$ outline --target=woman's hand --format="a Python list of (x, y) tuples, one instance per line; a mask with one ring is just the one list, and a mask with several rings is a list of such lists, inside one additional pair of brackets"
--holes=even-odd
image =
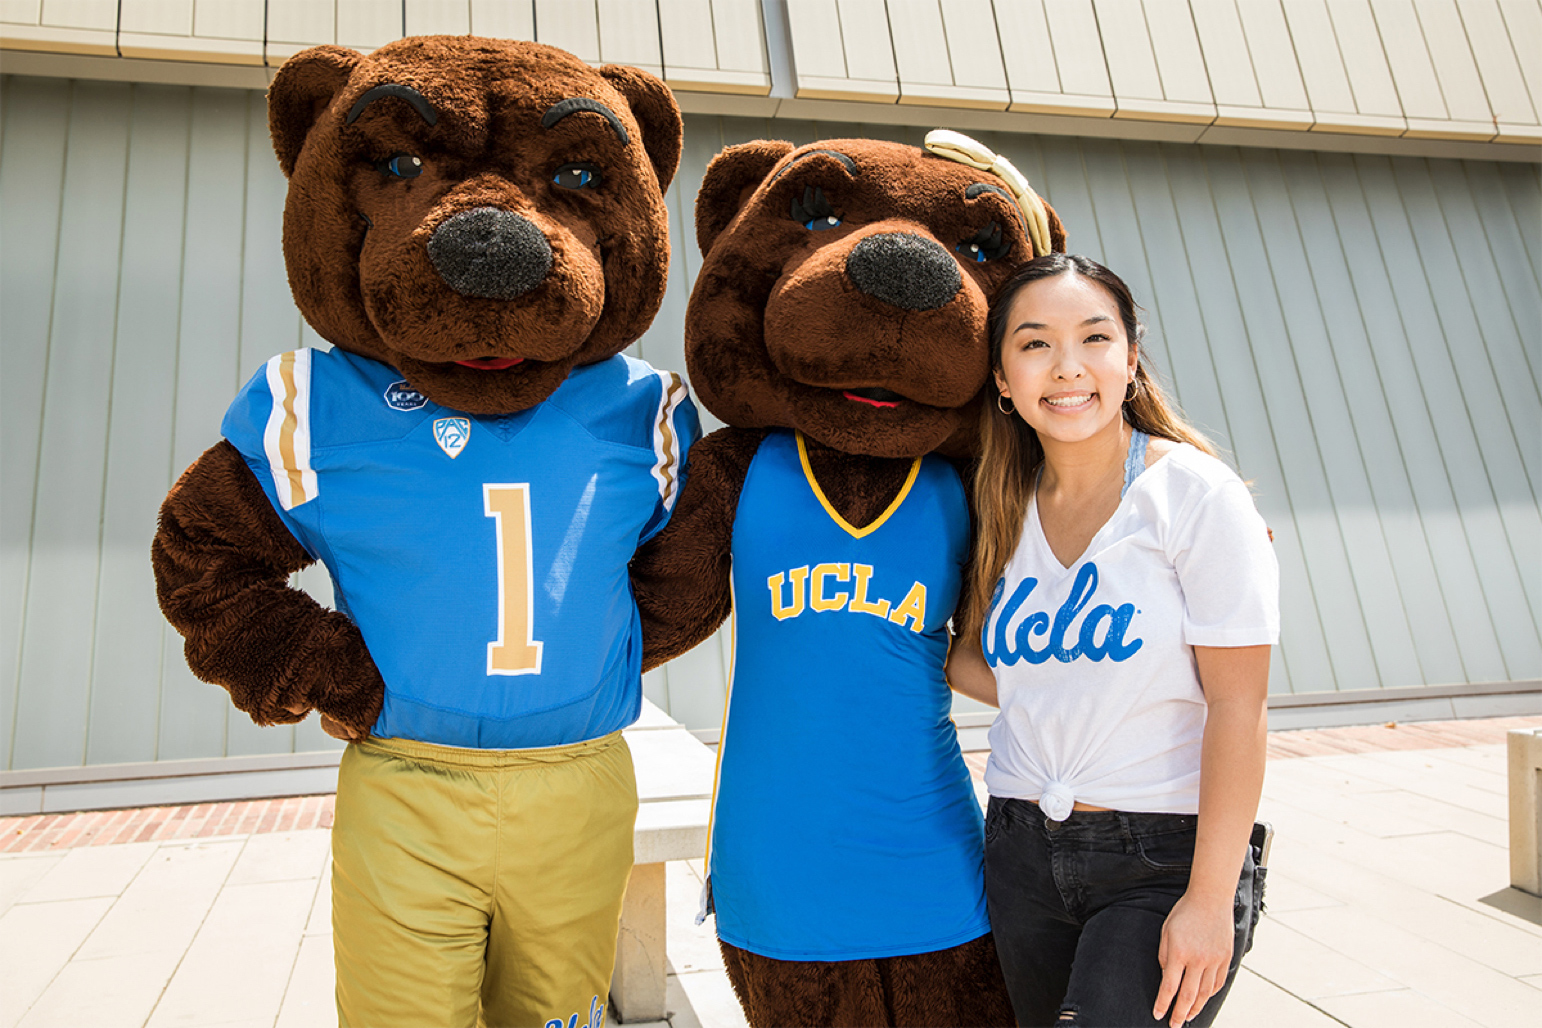
[(999, 707), (996, 681), (992, 670), (986, 661), (977, 635), (962, 635), (954, 638), (946, 660), (945, 675), (950, 688), (966, 696), (993, 707)]
[(1201, 1011), (1206, 1003), (1225, 983), (1233, 953), (1234, 937), (1232, 899), (1230, 895), (1215, 899), (1197, 897), (1188, 891), (1172, 908), (1163, 926), (1158, 957), (1164, 973), (1152, 1015), (1160, 1021), (1171, 1007), (1170, 1028), (1178, 1028)]

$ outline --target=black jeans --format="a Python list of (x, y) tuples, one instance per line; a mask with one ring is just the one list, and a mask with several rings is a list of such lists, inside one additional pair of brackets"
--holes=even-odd
[[(1193, 857), (1197, 817), (1189, 815), (1077, 811), (1063, 822), (1048, 821), (1033, 802), (990, 797), (986, 822), (985, 874), (988, 907), (1000, 959), (1018, 1023), (1024, 1026), (1086, 1025), (1125, 1028), (1165, 1024), (1151, 1017), (1162, 975), (1157, 956), (1164, 919), (1187, 888)], [(1251, 939), (1262, 905), (1263, 868), (1257, 868), (1254, 847), (1250, 847), (1241, 873), (1234, 906), (1235, 946), (1225, 986), (1187, 1023), (1203, 1027), (1214, 1021)]]

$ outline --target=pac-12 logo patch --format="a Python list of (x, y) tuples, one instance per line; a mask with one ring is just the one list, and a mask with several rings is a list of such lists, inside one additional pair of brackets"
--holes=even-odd
[(469, 441), (470, 423), (468, 418), (451, 417), (436, 419), (433, 424), (434, 437), (441, 448), (452, 459), (456, 458)]
[(428, 401), (426, 396), (411, 387), (406, 380), (400, 380), (389, 385), (383, 395), (388, 406), (396, 410), (407, 411), (417, 410), (425, 406)]

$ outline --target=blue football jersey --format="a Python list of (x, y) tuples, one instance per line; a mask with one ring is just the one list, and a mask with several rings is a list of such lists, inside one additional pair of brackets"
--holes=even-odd
[(916, 461), (899, 496), (874, 522), (859, 529), (846, 523), (829, 503), (811, 473), (802, 438), (781, 430), (766, 436), (749, 468), (739, 502), (732, 541), (735, 657), (710, 836), (710, 884), (719, 937), (736, 946), (775, 959), (827, 961), (905, 955), (957, 946), (990, 931), (984, 901), (982, 817), (950, 718), (951, 696), (943, 671), (968, 543), (969, 516), (962, 484), (951, 465), (934, 455)]
[(440, 407), (410, 387), (393, 367), (346, 352), (303, 349), (275, 357), (245, 386), (225, 416), (223, 435), (240, 450), (290, 533), (331, 572), (337, 606), (357, 624), (385, 682), (384, 706), (373, 734), (476, 749), (544, 747), (594, 739), (631, 723), (640, 711), (641, 636), (626, 566), (638, 546), (666, 524), (679, 490), (686, 452), (701, 430), (681, 377), (622, 355), (577, 369), (545, 402), (506, 417), (473, 415)]

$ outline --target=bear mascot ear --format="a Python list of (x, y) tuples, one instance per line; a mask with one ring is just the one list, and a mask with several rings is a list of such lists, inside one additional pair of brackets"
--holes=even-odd
[(777, 140), (758, 140), (726, 148), (711, 161), (705, 174), (696, 201), (696, 234), (699, 247), (704, 255), (710, 250), (716, 239), (737, 215), (745, 203), (779, 161), (796, 147), (791, 143)]
[(273, 145), (282, 171), (286, 178), (292, 174), (305, 140), (316, 122), (348, 80), (361, 58), (360, 54), (342, 47), (326, 45), (305, 50), (286, 61), (277, 73), (268, 91), (269, 126)]
[(666, 85), (653, 75), (632, 67), (606, 64), (598, 69), (599, 73), (626, 98), (633, 115), (642, 130), (644, 147), (653, 166), (660, 190), (667, 189), (678, 168), (682, 149), (683, 124), (678, 106)]

